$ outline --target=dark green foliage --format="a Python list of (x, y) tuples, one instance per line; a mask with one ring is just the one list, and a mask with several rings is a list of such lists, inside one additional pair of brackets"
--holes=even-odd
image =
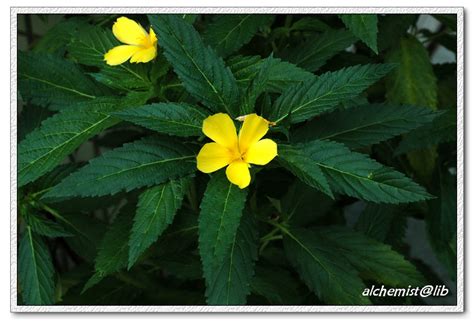
[[(18, 150), (17, 167), (18, 305), (132, 305), (143, 306), (198, 305), (288, 305), (307, 306), (330, 305), (399, 305), (456, 304), (456, 295), (443, 298), (379, 298), (362, 294), (370, 286), (403, 287), (431, 284), (456, 287), (458, 253), (458, 201), (462, 195), (456, 185), (457, 171), (457, 63), (440, 63), (439, 46), (455, 53), (457, 24), (455, 15), (434, 15), (442, 25), (433, 32), (416, 15), (344, 14), (273, 14), (188, 14), (126, 15), (157, 35), (157, 56), (149, 62), (106, 65), (104, 54), (122, 43), (111, 30), (120, 15), (65, 15), (43, 37), (33, 30), (34, 42), (18, 54)], [(246, 115), (256, 113), (270, 122), (267, 137), (277, 143), (277, 156), (266, 165), (250, 164), (251, 184), (243, 190), (228, 181), (225, 166), (209, 175), (198, 171), (196, 158), (203, 145), (212, 141), (202, 131), (204, 120), (215, 113), (229, 113), (239, 133)]]
[(353, 99), (368, 87), (381, 78), (395, 67), (392, 65), (381, 65), (372, 65), (356, 66), (345, 68), (335, 72), (329, 72), (317, 77), (312, 78), (287, 89), (275, 102), (270, 120), (278, 123), (288, 118), (292, 124), (304, 121), (334, 109), (339, 104), (345, 101)]
[(401, 106), (377, 104), (356, 107), (340, 110), (324, 115), (319, 119), (315, 119), (308, 123), (303, 127), (296, 130), (292, 137), (292, 141), (299, 142), (304, 142), (317, 139), (324, 140), (333, 140), (344, 144), (350, 148), (361, 148), (365, 146), (376, 144), (430, 123), (435, 118), (440, 115), (429, 109), (410, 106)]
[(46, 197), (58, 197), (77, 196), (84, 197), (114, 194), (122, 190), (129, 191), (137, 188), (161, 183), (171, 178), (193, 173), (195, 169), (194, 152), (187, 146), (167, 138), (153, 136), (131, 143), (127, 144), (120, 148), (106, 153), (100, 157), (93, 160), (86, 166), (71, 175), (46, 194)]
[(19, 244), (19, 254), (18, 270), (19, 280), (24, 287), (22, 294), (25, 304), (30, 305), (48, 305), (54, 303), (54, 284), (53, 282), (54, 270), (50, 253), (43, 238), (33, 233), (30, 227), (27, 228)]
[(378, 23), (378, 16), (374, 14), (347, 14), (345, 15), (340, 15), (341, 19), (349, 30), (357, 37), (361, 40), (368, 46), (376, 53), (378, 53), (377, 43)]
[(355, 39), (353, 35), (349, 31), (341, 29), (342, 30), (329, 30), (316, 37), (316, 39), (311, 38), (304, 43), (294, 48), (288, 50), (281, 56), (285, 59), (295, 64), (304, 69), (312, 72), (317, 70), (326, 63), (328, 59), (347, 48), (354, 43)]
[(182, 81), (187, 91), (209, 108), (214, 111), (226, 112), (232, 116), (237, 116), (238, 110), (239, 98), (240, 94), (234, 77), (230, 71), (224, 64), (223, 60), (217, 56), (214, 50), (205, 46), (199, 35), (193, 27), (177, 16), (171, 15), (150, 15), (149, 19), (160, 40), (160, 44), (165, 50), (165, 55)]
[(78, 66), (71, 62), (49, 54), (44, 54), (28, 52), (18, 52), (18, 85), (19, 91), (22, 97), (34, 104), (47, 107), (52, 110), (60, 110), (72, 104), (80, 102), (89, 101), (101, 95), (96, 85)]
[(239, 49), (243, 45), (249, 42), (257, 32), (270, 24), (275, 17), (271, 15), (264, 15), (248, 14), (246, 15), (225, 15), (217, 16), (212, 23), (210, 23), (203, 37), (205, 42), (215, 49), (216, 53), (221, 56), (225, 57)]

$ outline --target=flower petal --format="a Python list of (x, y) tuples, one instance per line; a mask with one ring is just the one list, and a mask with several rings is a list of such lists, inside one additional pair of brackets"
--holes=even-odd
[(238, 145), (237, 134), (236, 129), (234, 123), (228, 114), (218, 113), (208, 117), (204, 120), (202, 129), (204, 134), (211, 139), (217, 143), (234, 151), (237, 150), (238, 152)]
[(131, 63), (144, 63), (148, 62), (152, 60), (156, 57), (157, 51), (156, 49), (153, 45), (152, 47), (146, 48), (141, 49), (134, 54), (130, 60)]
[(239, 146), (241, 153), (245, 153), (252, 145), (256, 143), (267, 133), (269, 128), (268, 126), (269, 124), (267, 120), (255, 114), (250, 114), (246, 116), (241, 129), (239, 133)]
[(123, 43), (131, 45), (140, 45), (145, 46), (149, 45), (149, 37), (147, 33), (140, 24), (132, 20), (125, 17), (120, 17), (114, 24), (112, 28), (113, 33), (117, 39)]
[(141, 49), (137, 46), (127, 45), (122, 45), (114, 47), (110, 50), (104, 55), (104, 59), (108, 65), (112, 65), (112, 66), (121, 64), (128, 60), (133, 54), (134, 54)]
[(208, 143), (203, 146), (198, 154), (197, 159), (197, 168), (202, 172), (206, 173), (210, 173), (218, 170), (224, 167), (229, 164), (232, 160), (232, 156), (230, 151), (225, 147), (216, 143)]
[(155, 45), (157, 41), (157, 37), (156, 34), (152, 28), (150, 26), (149, 34), (150, 40), (153, 45)]
[(237, 186), (241, 189), (247, 187), (250, 183), (251, 178), (249, 169), (248, 164), (240, 160), (236, 160), (229, 165), (226, 170), (226, 174), (229, 181)]
[(277, 144), (273, 140), (269, 139), (263, 139), (252, 145), (247, 151), (244, 156), (244, 160), (248, 163), (259, 165), (264, 165), (268, 164), (271, 160), (277, 156)]

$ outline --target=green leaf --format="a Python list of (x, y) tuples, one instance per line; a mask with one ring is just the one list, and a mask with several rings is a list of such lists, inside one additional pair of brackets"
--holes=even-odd
[(349, 30), (362, 41), (378, 55), (377, 42), (377, 36), (378, 30), (377, 26), (378, 20), (376, 14), (347, 14), (339, 16)]
[(267, 267), (263, 267), (257, 266), (256, 270), (256, 274), (252, 280), (251, 285), (252, 293), (265, 297), (268, 301), (269, 304), (278, 305), (297, 305), (302, 303), (302, 296), (298, 289), (301, 283), (296, 279), (287, 271), (281, 268), (272, 265)]
[(228, 181), (224, 173), (218, 173), (213, 176), (209, 182), (200, 206), (201, 209), (199, 217), (199, 250), (203, 267), (203, 271), (208, 295), (214, 286), (213, 283), (220, 271), (226, 259), (233, 250), (235, 239), (240, 222), (244, 206), (246, 201), (247, 191), (240, 189)]
[(228, 14), (226, 15), (216, 15), (216, 17), (208, 26), (203, 36), (204, 41), (212, 47), (219, 56), (225, 57), (241, 48), (244, 45), (248, 43), (259, 30), (271, 24), (274, 19), (274, 15), (264, 15), (252, 14), (242, 15)]
[(308, 287), (323, 301), (328, 304), (350, 304), (354, 305), (361, 304), (370, 304), (369, 298), (362, 296), (365, 285), (358, 276), (356, 270), (338, 253), (337, 253), (321, 239), (317, 233), (304, 229), (289, 229), (283, 228), (284, 234), (284, 248), (287, 257)]
[[(426, 229), (431, 246), (439, 260), (446, 268), (451, 278), (456, 280), (457, 262), (456, 246), (457, 240), (457, 194), (456, 175), (450, 175), (447, 171), (439, 175), (439, 198), (431, 202), (429, 208), (429, 214), (426, 215)], [(450, 246), (451, 242), (456, 245)]]
[(45, 195), (46, 198), (75, 196), (84, 197), (100, 196), (117, 193), (121, 191), (129, 191), (137, 188), (159, 184), (173, 178), (193, 173), (195, 169), (195, 154), (189, 147), (170, 138), (151, 136), (134, 142), (125, 144), (124, 146), (105, 153), (101, 156), (90, 161), (86, 166), (69, 176)]
[(315, 140), (311, 142), (298, 144), (294, 146), (299, 149), (315, 162), (325, 174), (332, 188), (335, 192), (342, 193), (358, 198), (378, 203), (405, 203), (425, 200), (433, 198), (426, 190), (402, 174), (373, 160), (367, 156), (356, 152), (352, 152), (345, 146), (336, 142)]
[(56, 24), (43, 35), (38, 40), (34, 45), (33, 52), (44, 53), (48, 53), (55, 54), (59, 56), (63, 56), (67, 46), (70, 42), (74, 34), (77, 33), (78, 28), (86, 23), (79, 17), (74, 17), (72, 18), (66, 19)]
[(456, 141), (457, 130), (456, 113), (455, 111), (441, 111), (445, 113), (434, 119), (432, 124), (421, 127), (407, 134), (400, 142), (394, 153), (395, 155), (399, 155), (413, 151), (428, 148), (443, 143)]
[(47, 106), (52, 110), (59, 110), (70, 105), (72, 103), (94, 100), (100, 93), (96, 84), (90, 79), (73, 63), (53, 55), (40, 53), (26, 52), (18, 52), (18, 88), (22, 97), (33, 104), (41, 106)]
[(301, 128), (297, 129), (291, 137), (292, 141), (299, 142), (305, 142), (316, 139), (324, 140), (328, 139), (343, 143), (350, 148), (359, 148), (379, 143), (396, 136), (406, 133), (423, 125), (428, 124), (435, 118), (440, 115), (430, 109), (410, 106), (406, 105), (402, 106), (386, 104), (371, 104), (363, 106), (340, 110), (322, 116), (318, 119), (314, 119)]
[(187, 189), (188, 179), (170, 180), (170, 181), (161, 185), (156, 186), (145, 191), (140, 195), (130, 236), (129, 245), (128, 270), (132, 267), (141, 254), (153, 243), (154, 243), (163, 232), (172, 222), (177, 211), (180, 207), (185, 193)]
[(158, 132), (167, 134), (173, 136), (180, 136), (185, 137), (202, 135), (202, 124), (204, 119), (211, 115), (204, 109), (195, 107), (185, 103), (156, 103), (135, 108), (128, 109), (113, 115), (119, 118)]
[(300, 84), (295, 85), (287, 89), (275, 102), (270, 120), (278, 123), (289, 117), (291, 123), (296, 123), (304, 121), (334, 109), (340, 103), (354, 98), (368, 87), (388, 73), (395, 66), (380, 64), (370, 64), (349, 67), (333, 72), (328, 72), (322, 75), (307, 80)]
[(387, 49), (393, 49), (400, 46), (400, 39), (405, 36), (409, 28), (414, 24), (418, 18), (418, 15), (412, 15), (409, 14), (405, 15), (387, 15), (378, 17), (379, 21), (378, 44), (378, 48), (380, 52), (381, 52)]
[(148, 17), (154, 29), (158, 36), (160, 46), (164, 48), (166, 57), (183, 83), (184, 86), (189, 93), (208, 107), (215, 112), (226, 112), (235, 118), (239, 112), (239, 100), (240, 94), (236, 81), (229, 68), (226, 67), (222, 59), (218, 57), (213, 50), (205, 46), (197, 32), (192, 25), (175, 15), (149, 15)]
[(282, 58), (306, 70), (314, 72), (324, 65), (327, 61), (329, 59), (339, 52), (347, 48), (356, 41), (355, 37), (348, 31), (342, 29), (340, 30), (329, 30), (317, 36), (314, 36), (305, 42), (289, 49), (282, 54)]
[(397, 205), (377, 204), (369, 203), (359, 217), (355, 226), (355, 229), (360, 232), (369, 237), (381, 242), (385, 242), (389, 235), (392, 225), (396, 223), (401, 223), (401, 218), (397, 218), (400, 212)]
[(390, 102), (402, 104), (409, 104), (436, 109), (437, 105), (437, 90), (436, 79), (427, 50), (416, 38), (413, 37), (401, 38), (400, 46), (392, 51), (387, 56), (386, 61), (390, 63), (397, 63), (398, 67), (391, 72), (387, 78), (387, 98)]
[(51, 116), (52, 112), (46, 108), (32, 105), (28, 105), (30, 106), (23, 107), (18, 119), (18, 130), (17, 141), (21, 142), (26, 136), (28, 134), (40, 126), (43, 121)]
[(267, 81), (265, 87), (265, 91), (278, 93), (282, 93), (289, 86), (300, 83), (305, 80), (313, 77), (314, 75), (309, 72), (302, 69), (293, 64), (287, 62), (277, 58), (270, 57), (263, 60), (258, 56), (239, 56), (241, 55), (231, 58), (227, 61), (230, 68), (236, 79), (238, 84), (244, 88), (248, 87), (251, 81), (255, 79), (256, 75), (260, 73), (263, 62), (268, 60), (272, 62), (272, 64), (267, 74)]
[(126, 63), (116, 66), (110, 66), (105, 63), (104, 56), (110, 49), (120, 44), (113, 35), (111, 30), (106, 30), (98, 26), (86, 25), (81, 28), (73, 37), (71, 43), (68, 47), (68, 51), (73, 59), (82, 64), (101, 68), (100, 72), (91, 74), (95, 80), (112, 88), (123, 90), (147, 90), (153, 88), (152, 82), (148, 76), (147, 68), (147, 64), (134, 64)]
[(53, 238), (56, 237), (67, 237), (72, 236), (72, 233), (66, 231), (64, 227), (54, 221), (50, 220), (43, 216), (38, 216), (35, 214), (26, 214), (25, 217), (26, 222), (33, 232), (37, 233), (37, 234)]
[[(411, 36), (406, 38), (402, 38), (399, 46), (386, 56), (386, 62), (399, 63), (398, 69), (394, 70), (388, 77), (386, 86), (387, 90), (386, 96), (389, 101), (395, 103), (409, 104), (426, 107), (437, 110), (437, 86), (436, 79), (427, 49), (414, 37)], [(419, 177), (426, 180), (430, 178), (435, 166), (437, 154), (436, 148), (432, 147), (408, 154), (407, 156), (411, 165)]]
[(133, 221), (132, 217), (134, 208), (133, 205), (128, 205), (123, 208), (113, 223), (106, 232), (100, 245), (95, 262), (95, 273), (88, 281), (84, 287), (83, 291), (85, 291), (99, 282), (105, 277), (126, 267), (128, 259), (129, 245), (128, 241), (130, 230), (132, 227)]
[(257, 249), (258, 239), (255, 219), (245, 211), (237, 231), (231, 243), (230, 249), (220, 265), (217, 265), (217, 270), (213, 271), (213, 275), (206, 290), (207, 303), (211, 305), (242, 305), (246, 304), (246, 298), (250, 291), (250, 283), (254, 274), (254, 267), (257, 256)]
[(333, 198), (333, 195), (327, 180), (320, 167), (309, 157), (302, 151), (289, 145), (278, 145), (278, 160), (280, 164), (291, 172), (306, 184), (319, 190)]
[(69, 247), (78, 255), (83, 258), (88, 262), (92, 262), (96, 256), (98, 246), (105, 232), (105, 223), (91, 216), (74, 213), (69, 213), (61, 219), (58, 219), (58, 223), (62, 225), (66, 231), (72, 234), (73, 236), (65, 238), (65, 240)]
[(346, 258), (361, 274), (364, 279), (370, 279), (382, 284), (394, 287), (402, 287), (425, 285), (424, 277), (417, 271), (414, 265), (409, 262), (400, 254), (394, 251), (388, 246), (365, 236), (362, 234), (343, 227), (334, 226), (332, 227), (319, 228), (314, 232), (319, 236), (315, 237), (321, 242), (321, 245), (325, 245), (333, 250), (335, 254), (339, 254)]
[(244, 115), (254, 112), (256, 102), (258, 98), (265, 90), (267, 84), (269, 80), (269, 73), (273, 65), (273, 57), (271, 56), (265, 59), (264, 59), (259, 72), (255, 75), (253, 79), (247, 88), (243, 96), (242, 101), (242, 107), (240, 113)]
[(19, 144), (18, 181), (19, 187), (35, 180), (49, 171), (64, 160), (65, 157), (71, 153), (88, 139), (105, 129), (119, 122), (119, 120), (110, 116), (109, 113), (118, 110), (124, 105), (123, 100), (108, 98), (98, 98), (97, 100), (86, 102), (88, 103), (79, 103), (68, 108), (43, 121), (40, 127), (27, 135), (27, 137)]
[(28, 305), (49, 305), (54, 304), (54, 294), (55, 288), (53, 279), (54, 275), (54, 269), (51, 256), (48, 247), (42, 238), (34, 234), (30, 227), (27, 227), (20, 241), (18, 255), (18, 268), (19, 284), (24, 302)]

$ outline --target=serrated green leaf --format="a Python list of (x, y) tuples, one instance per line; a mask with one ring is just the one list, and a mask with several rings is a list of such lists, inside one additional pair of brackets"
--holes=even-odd
[(349, 67), (334, 72), (330, 72), (307, 80), (300, 84), (295, 85), (287, 89), (275, 102), (270, 120), (278, 123), (289, 117), (290, 123), (296, 123), (304, 121), (334, 109), (341, 102), (354, 98), (372, 84), (387, 74), (395, 66), (380, 64), (370, 64)]
[(143, 192), (139, 198), (129, 241), (128, 270), (132, 267), (138, 258), (163, 232), (172, 222), (177, 211), (180, 207), (188, 185), (188, 179), (170, 180), (170, 181), (161, 185), (151, 188)]
[(413, 151), (424, 149), (443, 143), (456, 141), (457, 132), (456, 111), (441, 111), (445, 113), (434, 119), (432, 124), (421, 127), (405, 135), (394, 152), (395, 155), (399, 155)]
[(433, 198), (426, 190), (399, 172), (382, 165), (363, 154), (352, 152), (345, 146), (336, 142), (315, 140), (311, 142), (298, 144), (294, 146), (303, 152), (319, 166), (326, 176), (332, 188), (335, 192), (342, 193), (358, 198), (378, 203), (405, 203), (425, 200)]
[(409, 262), (401, 255), (390, 248), (390, 246), (380, 243), (357, 232), (344, 227), (333, 226), (333, 227), (318, 228), (314, 231), (318, 235), (322, 245), (326, 242), (326, 246), (345, 257), (361, 274), (364, 279), (373, 280), (386, 285), (394, 287), (402, 287), (425, 285), (424, 277), (417, 271), (414, 265)]
[(343, 29), (339, 30), (333, 30), (331, 29), (317, 36), (313, 36), (308, 40), (300, 45), (293, 47), (281, 54), (282, 58), (306, 70), (314, 72), (324, 65), (327, 61), (329, 59), (339, 52), (347, 48), (357, 40), (350, 32)]
[(290, 171), (302, 181), (308, 185), (319, 190), (333, 198), (333, 195), (327, 180), (320, 167), (309, 157), (302, 151), (289, 145), (278, 145), (278, 162), (283, 166)]
[(401, 38), (400, 47), (395, 49), (387, 55), (386, 61), (390, 63), (397, 63), (398, 67), (391, 72), (387, 77), (387, 98), (390, 102), (402, 104), (409, 104), (436, 109), (437, 105), (437, 89), (436, 80), (427, 50), (416, 38), (412, 37)]
[(118, 118), (113, 118), (109, 114), (123, 107), (125, 101), (112, 98), (98, 98), (97, 100), (76, 104), (56, 114), (52, 117), (43, 121), (40, 127), (31, 133), (19, 144), (18, 181), (20, 187), (38, 178), (54, 168), (57, 164), (61, 163), (66, 156), (71, 153), (85, 141), (105, 129), (119, 122)]
[(378, 26), (378, 19), (376, 14), (347, 14), (339, 16), (349, 30), (362, 41), (378, 55), (377, 41)]
[(123, 191), (128, 191), (142, 187), (160, 184), (170, 179), (193, 173), (196, 169), (194, 153), (189, 146), (165, 137), (150, 136), (105, 153), (101, 156), (90, 161), (86, 166), (69, 176), (45, 195), (46, 198), (75, 196), (84, 197), (90, 197), (114, 194)]
[(70, 105), (72, 103), (87, 101), (94, 99), (101, 94), (96, 84), (89, 78), (73, 63), (53, 55), (40, 53), (26, 52), (18, 52), (18, 88), (22, 97), (27, 100), (36, 105), (45, 106), (52, 110), (59, 110)]
[[(436, 79), (427, 49), (415, 37), (411, 36), (406, 38), (402, 38), (400, 42), (400, 46), (387, 54), (386, 61), (400, 64), (398, 68), (388, 75), (386, 87), (387, 91), (386, 96), (389, 101), (394, 103), (409, 104), (426, 107), (437, 110), (437, 86)], [(431, 175), (434, 169), (437, 155), (436, 148), (432, 147), (417, 152), (409, 153), (407, 156), (410, 163), (413, 168), (421, 178), (428, 179)]]
[(213, 271), (212, 277), (206, 290), (207, 303), (211, 305), (241, 305), (246, 304), (246, 298), (250, 291), (250, 283), (254, 273), (254, 265), (257, 258), (257, 248), (258, 240), (255, 219), (245, 211), (237, 231), (231, 243), (230, 249), (220, 265), (217, 265), (217, 270)]
[(239, 112), (239, 100), (240, 94), (236, 81), (229, 68), (226, 67), (222, 59), (211, 49), (205, 46), (199, 35), (193, 26), (178, 16), (172, 15), (149, 15), (148, 18), (158, 36), (160, 46), (164, 48), (164, 52), (165, 56), (173, 67), (188, 92), (214, 112), (226, 112), (235, 118)]
[(119, 118), (158, 132), (167, 134), (173, 136), (180, 136), (185, 137), (202, 135), (202, 121), (210, 115), (207, 110), (184, 103), (156, 103), (148, 105), (125, 110), (113, 115)]
[(54, 283), (53, 279), (54, 273), (54, 268), (52, 263), (52, 259), (46, 244), (42, 238), (34, 234), (29, 226), (27, 227), (20, 241), (18, 255), (18, 265), (19, 287), (21, 291), (24, 302), (28, 305), (49, 305), (54, 304)]
[(91, 216), (74, 213), (69, 213), (56, 221), (68, 232), (74, 236), (64, 238), (68, 245), (75, 253), (89, 262), (93, 261), (96, 255), (98, 247), (105, 231), (105, 223)]
[(397, 215), (400, 213), (397, 205), (377, 204), (369, 203), (359, 217), (355, 226), (355, 229), (360, 232), (369, 237), (381, 242), (385, 242), (391, 229), (392, 223), (401, 223), (401, 217)]
[(225, 57), (231, 54), (249, 42), (258, 31), (264, 27), (269, 25), (274, 19), (274, 15), (264, 15), (252, 14), (242, 15), (228, 14), (226, 15), (217, 15), (215, 19), (208, 26), (203, 36), (204, 41), (212, 47), (219, 56)]
[(242, 190), (228, 181), (224, 173), (218, 173), (213, 176), (209, 182), (200, 206), (201, 209), (199, 217), (199, 250), (203, 267), (203, 272), (206, 283), (207, 292), (212, 291), (213, 283), (224, 263), (226, 258), (232, 250), (246, 200), (247, 193), (246, 189)]
[(17, 141), (21, 142), (26, 136), (28, 134), (40, 126), (43, 121), (51, 116), (52, 112), (46, 108), (32, 105), (23, 108), (19, 116), (18, 121), (18, 130)]
[(50, 220), (43, 216), (38, 216), (35, 214), (25, 214), (25, 220), (28, 225), (32, 231), (40, 235), (53, 238), (58, 237), (68, 237), (73, 234), (65, 230), (65, 228), (51, 220)]
[(439, 114), (427, 108), (422, 108), (406, 105), (402, 106), (386, 104), (372, 104), (359, 107), (358, 106), (343, 110), (339, 110), (320, 117), (309, 122), (304, 126), (296, 130), (291, 136), (292, 141), (297, 142), (305, 142), (316, 139), (324, 140), (328, 139), (344, 144), (350, 148), (359, 148), (378, 143), (399, 135), (406, 133), (421, 126), (429, 123), (435, 119)]
[[(295, 65), (277, 58), (268, 58), (264, 60), (269, 60), (273, 63), (267, 74), (267, 80), (265, 88), (265, 91), (278, 93), (282, 93), (286, 88), (292, 85), (301, 83), (301, 82), (314, 76), (313, 74), (300, 68)], [(264, 61), (258, 56), (236, 56), (231, 58), (227, 61), (230, 69), (231, 69), (236, 79), (238, 84), (244, 88), (248, 87), (250, 83), (260, 71), (260, 69)]]
[(89, 280), (84, 287), (83, 292), (100, 282), (105, 277), (126, 267), (128, 259), (129, 245), (128, 239), (133, 222), (133, 205), (128, 205), (121, 209), (119, 214), (113, 223), (106, 232), (101, 242), (95, 261), (95, 273)]
[(339, 254), (334, 252), (332, 248), (320, 238), (317, 233), (304, 229), (291, 229), (291, 230), (284, 228), (284, 248), (287, 257), (305, 283), (320, 299), (329, 304), (350, 304), (354, 305), (361, 304), (370, 304), (369, 298), (362, 296), (365, 285), (358, 276), (356, 270)]
[(269, 74), (271, 70), (274, 63), (272, 55), (262, 61), (259, 72), (255, 76), (247, 88), (243, 96), (242, 101), (241, 115), (245, 115), (254, 112), (256, 102), (259, 96), (265, 91), (267, 83), (269, 82)]

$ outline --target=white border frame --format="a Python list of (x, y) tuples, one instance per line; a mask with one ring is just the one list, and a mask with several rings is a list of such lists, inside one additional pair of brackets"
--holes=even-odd
[[(280, 7), (162, 7), (11, 7), (11, 29), (10, 33), (11, 41), (11, 82), (10, 86), (11, 98), (10, 110), (11, 136), (11, 211), (11, 237), (10, 241), (11, 263), (10, 277), (11, 287), (11, 312), (464, 312), (464, 306), (464, 8), (458, 7)], [(111, 13), (132, 13), (136, 14), (157, 13), (262, 13), (285, 14), (331, 14), (354, 13), (397, 14), (457, 14), (457, 19), (457, 198), (457, 306), (296, 306), (155, 306), (58, 306), (31, 306), (17, 305), (17, 125), (17, 14), (71, 14), (73, 13), (90, 14)]]

